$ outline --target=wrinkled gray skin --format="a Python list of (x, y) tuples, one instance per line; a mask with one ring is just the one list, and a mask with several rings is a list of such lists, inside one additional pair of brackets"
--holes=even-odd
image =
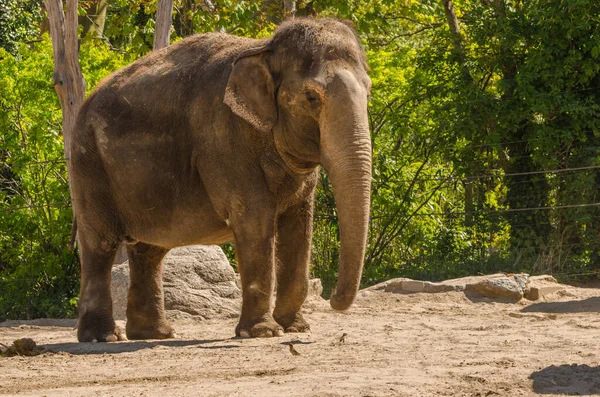
[[(358, 289), (364, 257), (369, 209), (371, 170), (371, 146), (367, 117), (367, 99), (371, 84), (367, 74), (366, 58), (353, 30), (344, 23), (329, 19), (297, 19), (283, 24), (270, 39), (256, 40), (215, 33), (191, 37), (147, 56), (110, 76), (91, 94), (80, 111), (71, 146), (73, 204), (78, 222), (82, 272), (78, 334), (79, 341), (113, 341), (126, 339), (124, 333), (114, 325), (109, 284), (113, 259), (120, 241), (127, 241), (131, 280), (128, 299), (126, 335), (129, 339), (172, 338), (173, 330), (165, 318), (162, 285), (162, 259), (170, 248), (194, 244), (219, 244), (235, 240), (243, 289), (243, 304), (236, 335), (250, 337), (280, 335), (284, 332), (304, 332), (310, 329), (299, 311), (307, 295), (314, 194), (319, 164), (323, 165), (331, 180), (339, 217), (341, 245), (339, 281), (330, 301), (333, 308), (342, 311), (351, 305)], [(275, 308), (270, 307), (275, 283), (278, 287)]]

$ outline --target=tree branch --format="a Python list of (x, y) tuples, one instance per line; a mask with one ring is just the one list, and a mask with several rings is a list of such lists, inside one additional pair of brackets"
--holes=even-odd
[(447, 20), (453, 39), (453, 43), (455, 50), (455, 52), (458, 58), (463, 76), (465, 80), (471, 83), (474, 81), (467, 67), (466, 62), (466, 58), (465, 53), (462, 42), (462, 38), (459, 27), (458, 20), (455, 13), (453, 4), (451, 0), (442, 0)]

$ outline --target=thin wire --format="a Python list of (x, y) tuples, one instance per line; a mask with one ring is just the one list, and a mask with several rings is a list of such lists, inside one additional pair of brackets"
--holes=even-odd
[[(600, 165), (594, 166), (568, 168), (551, 170), (545, 170), (515, 173), (509, 173), (497, 175), (491, 174), (460, 177), (455, 177), (451, 176), (445, 177), (435, 177), (418, 179), (421, 181), (448, 181), (452, 180), (456, 181), (471, 180), (486, 178), (499, 178), (519, 176), (533, 175), (553, 173), (571, 172), (578, 171), (582, 171), (594, 169), (600, 169)], [(412, 179), (401, 179), (399, 180), (390, 180), (387, 182), (404, 183), (409, 183), (413, 181)], [(495, 170), (491, 169), (488, 171), (502, 171), (499, 169)]]
[(11, 165), (16, 167), (20, 167), (33, 165), (37, 165), (55, 163), (66, 163), (66, 159), (52, 159), (54, 160), (35, 161), (24, 163), (18, 163), (20, 162), (12, 163)]
[(0, 210), (0, 213), (5, 212), (11, 212), (19, 210), (28, 209), (44, 208), (53, 207), (59, 207), (59, 205), (64, 204), (70, 204), (72, 200), (63, 200), (65, 201), (61, 201), (50, 203), (43, 205), (33, 205), (18, 207), (14, 207)]
[[(518, 198), (519, 200), (532, 199), (534, 198), (548, 200), (555, 199), (558, 201), (563, 201), (559, 199), (566, 197), (564, 195), (571, 195), (575, 192), (565, 189), (555, 188), (551, 190), (557, 193), (552, 195), (550, 192), (533, 194), (519, 195)], [(577, 194), (581, 196), (585, 193), (598, 193), (599, 191), (600, 185), (595, 185), (577, 190)], [(510, 187), (531, 182), (529, 181), (519, 182), (511, 183)], [(427, 195), (432, 191), (431, 190), (425, 191), (418, 192), (418, 195)], [(538, 181), (544, 180), (546, 179), (538, 179)], [(477, 196), (476, 192), (473, 196)]]
[[(475, 211), (438, 212), (422, 213), (413, 214), (410, 216), (445, 216), (466, 215), (489, 214), (509, 213), (544, 210), (551, 210), (573, 208), (595, 207), (600, 206), (600, 201), (599, 203), (579, 204), (556, 206), (535, 207), (519, 208), (499, 210)], [(313, 217), (316, 219), (339, 219), (336, 215), (318, 214)], [(370, 219), (389, 219), (393, 217), (389, 216), (371, 216)]]
[(593, 207), (600, 206), (600, 203), (593, 203), (589, 204), (579, 204), (556, 206), (533, 207), (523, 208), (519, 208), (499, 210), (479, 211), (451, 212), (453, 213), (426, 213), (414, 214), (414, 216), (448, 216), (459, 215), (484, 214), (503, 213), (524, 212), (528, 211), (549, 210), (561, 209), (574, 208), (578, 208)]
[[(0, 283), (24, 282), (39, 281), (44, 278), (44, 274), (39, 277), (20, 278), (14, 279), (0, 280)], [(61, 277), (48, 276), (47, 279), (51, 280), (49, 281), (56, 280), (80, 279), (80, 276), (59, 276)]]

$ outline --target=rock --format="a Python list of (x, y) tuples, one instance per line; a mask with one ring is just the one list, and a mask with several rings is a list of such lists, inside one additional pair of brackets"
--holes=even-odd
[(549, 275), (542, 275), (538, 276), (534, 276), (530, 277), (529, 283), (529, 287), (528, 291), (524, 295), (526, 299), (531, 300), (538, 300), (554, 293), (567, 290), (564, 286), (558, 284), (555, 278)]
[[(221, 317), (227, 318), (238, 317), (241, 309), (241, 282), (222, 251), (218, 246), (188, 246), (173, 249), (168, 253), (163, 262), (163, 282), (165, 301), (165, 308), (170, 319), (179, 319), (200, 318), (204, 319)], [(113, 301), (113, 315), (116, 320), (126, 320), (127, 297), (129, 282), (129, 269), (128, 262), (114, 266), (112, 272), (111, 290)], [(316, 278), (310, 280), (307, 300), (322, 299), (323, 286), (320, 279)]]
[(401, 281), (412, 281), (408, 278), (394, 278), (396, 279), (391, 279), (372, 286), (368, 287), (363, 290), (368, 291), (378, 291), (395, 292), (399, 292), (402, 290), (402, 286)]
[(515, 274), (508, 274), (499, 273), (491, 275), (475, 276), (446, 280), (438, 283), (414, 280), (407, 278), (395, 278), (364, 289), (363, 292), (379, 291), (395, 293), (436, 293), (452, 291), (464, 291), (468, 296), (480, 298), (481, 300), (492, 301), (517, 302), (524, 297), (530, 300), (537, 300), (553, 293), (566, 291), (565, 287), (558, 284), (555, 278), (549, 275), (531, 276), (525, 273)]
[(533, 284), (541, 282), (544, 283), (551, 283), (558, 284), (557, 279), (550, 275), (537, 275), (535, 276), (530, 276), (529, 278), (529, 282)]
[(404, 279), (400, 280), (396, 279), (387, 284), (384, 290), (386, 292), (392, 292), (396, 293), (403, 292), (423, 292), (425, 289), (425, 282), (416, 280)]
[(422, 292), (424, 291), (424, 282), (420, 281), (408, 279), (395, 279), (389, 281), (383, 290), (386, 292), (398, 293), (405, 292), (409, 293)]
[(519, 274), (510, 276), (496, 277), (485, 279), (475, 283), (470, 283), (465, 286), (465, 293), (469, 296), (489, 298), (493, 300), (498, 300), (502, 301), (515, 302), (519, 301), (524, 295), (527, 289), (527, 283), (528, 275), (524, 274)]
[(438, 284), (451, 286), (457, 291), (465, 291), (467, 284), (475, 284), (487, 280), (498, 278), (503, 278), (507, 276), (502, 273), (497, 273), (495, 274), (479, 276), (471, 276), (460, 278), (445, 280)]
[(550, 285), (546, 286), (531, 287), (529, 291), (525, 296), (526, 299), (534, 301), (534, 300), (538, 300), (542, 298), (557, 292), (565, 290), (565, 287), (558, 285)]
[(454, 291), (460, 291), (462, 290), (458, 287), (454, 285), (440, 283), (428, 282), (424, 282), (424, 292), (429, 293), (436, 293)]
[[(241, 292), (235, 281), (235, 274), (221, 249), (217, 246), (190, 246), (172, 249), (163, 260), (163, 280), (165, 300), (165, 307), (168, 317), (199, 317), (204, 319), (219, 317), (238, 317), (241, 305)], [(113, 314), (116, 319), (125, 319), (129, 274), (128, 261), (123, 264), (113, 267), (111, 289), (113, 300)]]
[(407, 292), (415, 293), (420, 292), (424, 292), (425, 287), (425, 283), (423, 281), (413, 280), (402, 281), (402, 289)]
[(364, 289), (363, 291), (381, 291), (395, 293), (417, 293), (421, 292), (428, 293), (435, 293), (462, 290), (455, 286), (448, 284), (425, 281), (414, 280), (406, 278), (395, 278)]
[(510, 317), (519, 318), (531, 318), (541, 320), (555, 320), (558, 318), (556, 314), (546, 314), (526, 313), (516, 312), (512, 312), (508, 314)]
[(309, 284), (307, 300), (314, 300), (312, 299), (322, 300), (323, 298), (322, 299), (323, 288), (321, 280), (318, 278), (314, 278), (309, 280)]
[(129, 285), (129, 272), (128, 261), (118, 265), (113, 265), (111, 280), (111, 295), (113, 303), (113, 317), (117, 320), (126, 319), (126, 315), (127, 297)]
[(7, 346), (0, 344), (0, 357), (27, 356), (36, 356), (45, 353), (45, 349), (43, 347), (39, 347), (33, 339), (29, 338), (20, 338), (22, 339), (15, 340), (11, 346)]
[(512, 276), (523, 292), (523, 296), (529, 293), (529, 274), (523, 273), (518, 273), (520, 274), (516, 274), (512, 275)]

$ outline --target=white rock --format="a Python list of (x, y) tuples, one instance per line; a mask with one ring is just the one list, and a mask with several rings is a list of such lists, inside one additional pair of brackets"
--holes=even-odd
[[(227, 317), (238, 317), (241, 305), (241, 292), (235, 282), (235, 273), (221, 249), (217, 246), (190, 246), (172, 249), (163, 260), (163, 280), (165, 300), (165, 308), (169, 317), (181, 317), (194, 316), (204, 318)], [(117, 319), (126, 319), (127, 294), (129, 282), (129, 271), (128, 262), (113, 267), (111, 289), (113, 300), (113, 316)]]

